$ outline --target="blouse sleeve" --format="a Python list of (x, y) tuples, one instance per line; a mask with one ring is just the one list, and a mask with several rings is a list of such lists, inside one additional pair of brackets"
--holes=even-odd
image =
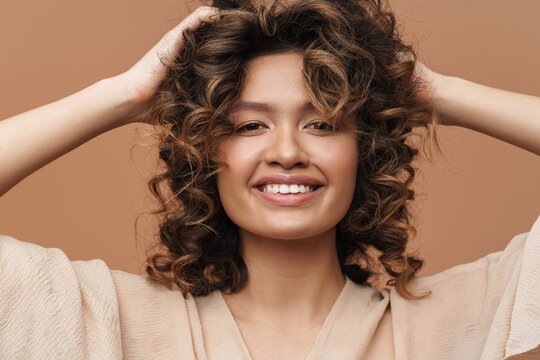
[(506, 356), (509, 357), (520, 354), (529, 353), (536, 358), (540, 359), (540, 216), (538, 218), (528, 234), (523, 246), (522, 260), (520, 266), (520, 275), (517, 284), (516, 292), (511, 315), (510, 333), (508, 341), (506, 343)]
[(440, 273), (430, 276), (419, 276), (411, 282), (410, 290), (416, 293), (421, 293), (427, 290), (433, 291), (427, 298), (418, 300), (404, 300), (395, 291), (391, 291), (391, 300), (396, 346), (396, 351), (409, 354), (410, 358), (421, 359), (437, 358), (448, 359), (540, 359), (540, 216), (529, 232), (516, 235), (503, 251), (495, 252), (473, 262), (453, 267)]
[(110, 270), (102, 260), (97, 259), (89, 261), (70, 261), (59, 248), (45, 248), (35, 244), (23, 242), (8, 236), (0, 234), (0, 359), (122, 359), (122, 353), (117, 296)]

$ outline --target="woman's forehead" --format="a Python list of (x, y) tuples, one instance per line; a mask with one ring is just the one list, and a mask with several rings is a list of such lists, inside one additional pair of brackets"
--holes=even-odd
[[(231, 114), (242, 111), (253, 111), (271, 113), (277, 113), (277, 108), (275, 104), (266, 102), (247, 101), (238, 101), (232, 106), (230, 110)], [(314, 106), (311, 102), (307, 101), (300, 104), (296, 107), (302, 112), (311, 112), (316, 111)]]

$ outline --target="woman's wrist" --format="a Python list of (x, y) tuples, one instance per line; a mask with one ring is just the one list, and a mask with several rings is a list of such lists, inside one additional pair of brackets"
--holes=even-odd
[(148, 105), (139, 100), (136, 95), (129, 89), (121, 74), (113, 77), (103, 79), (97, 82), (96, 84), (107, 98), (109, 102), (110, 114), (108, 117), (111, 122), (111, 129), (135, 122), (144, 122), (143, 116)]

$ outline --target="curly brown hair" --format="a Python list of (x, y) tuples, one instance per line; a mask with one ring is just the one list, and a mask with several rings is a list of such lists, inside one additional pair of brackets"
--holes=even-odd
[(146, 259), (146, 271), (149, 278), (171, 288), (175, 283), (184, 295), (203, 296), (214, 290), (234, 293), (243, 289), (249, 275), (240, 253), (238, 227), (229, 218), (221, 205), (215, 178), (222, 164), (217, 156), (218, 145), (235, 131), (227, 115), (240, 93), (246, 74), (246, 63), (254, 57), (287, 51), (297, 51), (303, 55), (305, 85), (313, 105), (327, 119), (337, 120), (339, 114), (354, 117), (359, 152), (357, 182), (352, 204), (344, 217), (337, 225), (336, 248), (342, 271), (356, 283), (369, 286), (371, 277), (377, 275), (367, 259), (370, 246), (381, 253), (377, 260), (391, 278), (386, 284), (394, 287), (403, 298), (414, 299), (425, 297), (410, 293), (406, 286), (423, 264), (421, 259), (406, 254), (406, 246), (411, 236), (416, 236), (416, 229), (410, 222), (408, 201), (414, 199), (414, 192), (410, 187), (416, 172), (411, 163), (419, 150), (406, 143), (415, 127), (428, 129), (428, 137), (437, 143), (435, 127), (437, 119), (429, 105), (414, 95), (421, 83), (413, 74), (416, 56), (411, 46), (404, 43), (399, 36), (394, 16), (380, 0), (305, 0), (286, 4), (275, 1), (269, 6), (248, 1), (216, 1), (212, 5), (222, 9), (218, 19), (193, 31), (184, 30), (185, 46), (174, 60), (166, 64), (169, 70), (153, 101), (152, 118), (158, 132), (159, 154), (166, 170), (149, 181), (151, 192), (159, 200), (160, 208), (153, 213), (161, 218), (157, 250)]

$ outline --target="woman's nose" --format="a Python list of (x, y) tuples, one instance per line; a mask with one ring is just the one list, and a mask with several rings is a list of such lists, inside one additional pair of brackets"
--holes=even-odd
[(281, 165), (283, 168), (288, 169), (295, 167), (307, 167), (309, 163), (309, 158), (305, 150), (305, 146), (301, 140), (301, 135), (298, 130), (291, 127), (274, 130), (269, 139), (269, 143), (267, 144), (264, 158), (265, 162), (271, 165)]

